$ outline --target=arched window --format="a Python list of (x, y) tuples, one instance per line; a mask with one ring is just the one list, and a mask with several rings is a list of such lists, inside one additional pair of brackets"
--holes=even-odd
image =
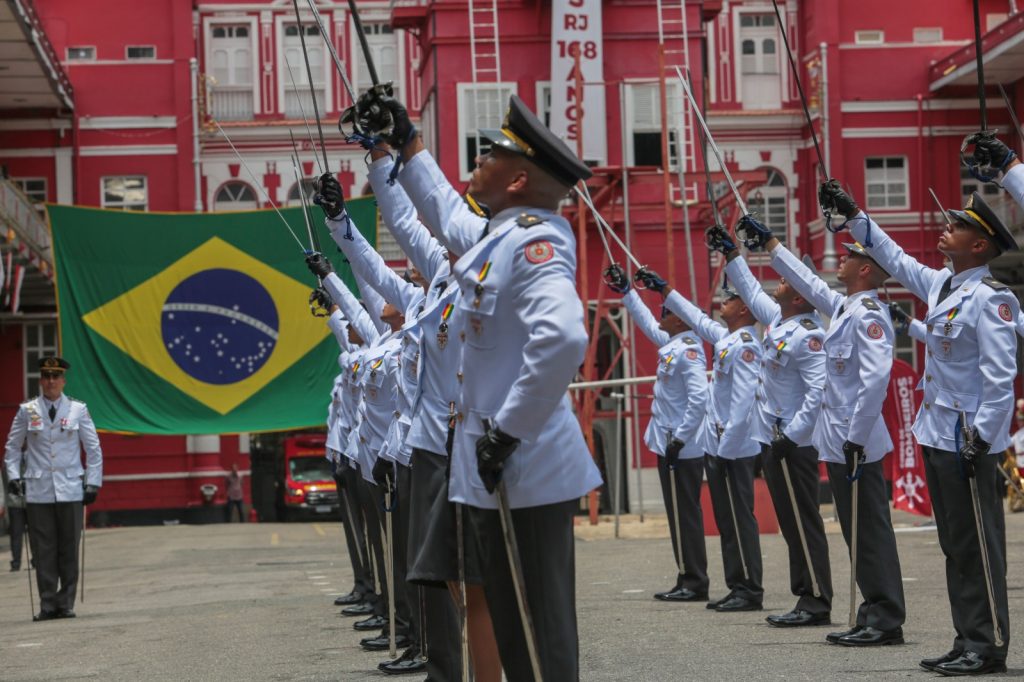
[(217, 191), (214, 197), (213, 211), (231, 211), (255, 209), (259, 207), (256, 191), (247, 183), (237, 180), (231, 180), (223, 184)]
[[(303, 178), (301, 182), (307, 205), (312, 205), (312, 200), (316, 192), (316, 180), (312, 178)], [(294, 182), (288, 190), (286, 201), (287, 206), (302, 206), (299, 191), (299, 182)]]
[(759, 187), (753, 188), (748, 194), (746, 200), (748, 210), (756, 215), (768, 227), (776, 234), (781, 236), (787, 234), (787, 227), (789, 216), (787, 206), (787, 196), (788, 192), (784, 176), (774, 168), (768, 170), (768, 175), (766, 183)]

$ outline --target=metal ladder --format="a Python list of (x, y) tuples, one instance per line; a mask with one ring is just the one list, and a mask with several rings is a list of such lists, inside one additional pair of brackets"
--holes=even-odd
[[(657, 0), (658, 18), (658, 32), (659, 44), (663, 50), (666, 82), (675, 84), (666, 91), (672, 94), (668, 98), (666, 109), (669, 119), (681, 122), (677, 127), (677, 156), (682, 163), (680, 172), (696, 172), (696, 137), (693, 133), (695, 122), (693, 114), (684, 104), (685, 99), (676, 77), (675, 68), (679, 67), (685, 73), (689, 72), (690, 62), (687, 39), (688, 33), (688, 21), (686, 13), (686, 0)], [(685, 190), (685, 199), (690, 200), (697, 200), (697, 183), (690, 183)]]
[[(497, 0), (467, 0), (471, 57), (472, 84), (475, 86), (481, 83), (500, 83), (501, 73)], [(489, 93), (482, 95), (480, 91), (474, 87), (473, 95), (475, 119), (479, 122), (482, 109), (489, 124), (499, 125), (503, 103), (498, 95)], [(477, 154), (480, 150), (481, 141), (474, 120), (474, 129)]]

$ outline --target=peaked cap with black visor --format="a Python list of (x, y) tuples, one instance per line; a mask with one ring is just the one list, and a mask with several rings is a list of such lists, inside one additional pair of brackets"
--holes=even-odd
[(505, 119), (500, 129), (479, 129), (480, 135), (504, 150), (524, 156), (566, 186), (571, 187), (581, 179), (586, 180), (592, 176), (591, 170), (528, 108), (518, 96), (511, 95)]
[(963, 210), (952, 209), (947, 211), (953, 218), (964, 224), (977, 229), (989, 238), (1001, 252), (1019, 250), (1016, 240), (994, 211), (990, 208), (978, 192), (973, 192), (967, 201)]

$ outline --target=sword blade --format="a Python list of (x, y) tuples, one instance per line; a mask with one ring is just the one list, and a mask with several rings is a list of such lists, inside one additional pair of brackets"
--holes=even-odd
[(512, 517), (504, 481), (498, 481), (497, 492), (498, 509), (517, 602), (535, 682), (542, 682), (542, 678), (537, 650), (536, 635), (527, 601), (525, 581), (520, 555), (514, 529)]
[(350, 9), (354, 27), (362, 49), (371, 81), (374, 86), (380, 84), (368, 43), (356, 5), (355, 0), (348, 0), (348, 4)]
[(320, 120), (316, 90), (313, 84), (314, 83), (305, 40), (304, 28), (299, 11), (298, 0), (293, 0), (293, 4), (299, 36), (303, 54), (312, 101), (313, 110), (319, 137), (324, 164), (325, 169), (330, 167), (326, 149), (325, 140)]

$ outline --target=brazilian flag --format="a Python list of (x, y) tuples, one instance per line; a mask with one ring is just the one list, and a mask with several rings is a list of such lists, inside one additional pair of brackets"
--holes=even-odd
[[(66, 393), (87, 402), (98, 427), (109, 431), (155, 434), (203, 434), (272, 431), (323, 425), (340, 350), (323, 317), (311, 316), (307, 297), (317, 282), (303, 263), (308, 238), (301, 207), (280, 211), (303, 244), (301, 248), (274, 210), (221, 213), (143, 213), (52, 205), (48, 209), (54, 251), (61, 353), (71, 364)], [(350, 214), (372, 244), (376, 239), (376, 206), (371, 196), (347, 202)], [(322, 223), (322, 214), (315, 208), (310, 213), (324, 250), (341, 276), (355, 290), (351, 274)]]

